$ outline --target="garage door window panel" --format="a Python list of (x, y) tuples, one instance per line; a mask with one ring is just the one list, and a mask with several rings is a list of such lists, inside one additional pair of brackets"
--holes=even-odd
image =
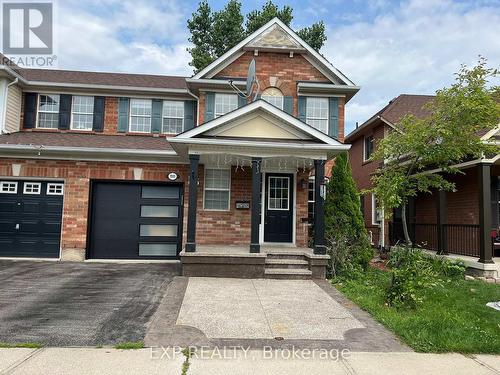
[(64, 193), (64, 184), (60, 183), (50, 183), (48, 184), (47, 185), (47, 195), (63, 195)]
[(142, 189), (142, 195), (141, 193), (142, 198), (151, 199), (179, 199), (179, 188), (176, 186), (143, 186)]
[(177, 236), (177, 225), (158, 225), (140, 224), (140, 237), (172, 237)]
[(141, 217), (148, 218), (178, 218), (178, 206), (156, 206), (142, 205), (141, 208)]
[(17, 190), (18, 182), (2, 181), (0, 183), (0, 193), (7, 194), (17, 194)]
[(139, 243), (139, 256), (162, 256), (160, 257), (169, 256), (176, 256), (177, 252), (177, 244), (173, 243)]
[(34, 183), (26, 182), (24, 183), (23, 194), (35, 195), (39, 195), (41, 192), (41, 183)]

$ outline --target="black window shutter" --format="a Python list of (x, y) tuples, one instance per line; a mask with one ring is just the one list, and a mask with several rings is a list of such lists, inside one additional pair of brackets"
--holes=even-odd
[(71, 117), (71, 113), (72, 95), (66, 94), (61, 94), (60, 96), (59, 111), (59, 129), (62, 130), (68, 130), (70, 126)]
[(196, 102), (191, 100), (186, 100), (184, 103), (184, 129), (182, 130), (186, 131), (193, 128), (195, 124), (194, 120), (195, 116)]
[(283, 99), (283, 110), (287, 113), (291, 115), (293, 114), (293, 97), (289, 96), (285, 96)]
[(214, 119), (215, 103), (215, 93), (213, 92), (206, 92), (205, 95), (205, 109), (204, 122), (207, 122), (213, 119)]
[(103, 132), (104, 124), (105, 102), (105, 97), (101, 96), (98, 96), (94, 97), (94, 105), (93, 122), (93, 126), (92, 130), (96, 132)]
[(162, 120), (163, 104), (163, 100), (157, 99), (153, 99), (152, 102), (152, 117), (151, 121), (152, 125), (151, 128), (153, 133), (161, 133), (162, 131)]
[(24, 113), (23, 126), (24, 129), (30, 129), (35, 128), (36, 124), (37, 102), (37, 93), (25, 93)]

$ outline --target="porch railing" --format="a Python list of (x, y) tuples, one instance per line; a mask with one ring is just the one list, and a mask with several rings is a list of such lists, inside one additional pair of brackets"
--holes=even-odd
[[(408, 230), (413, 243), (421, 247), (443, 253), (447, 253), (477, 257), (480, 257), (480, 226), (475, 224), (443, 224), (440, 229), (438, 224), (420, 223), (410, 223)], [(401, 222), (391, 222), (389, 228), (389, 233), (391, 245), (394, 245), (399, 242), (404, 242), (404, 236)]]

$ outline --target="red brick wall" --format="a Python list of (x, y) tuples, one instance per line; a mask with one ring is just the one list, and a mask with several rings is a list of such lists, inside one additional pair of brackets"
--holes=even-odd
[[(225, 68), (214, 77), (246, 78), (248, 67), (251, 60), (255, 58), (257, 69), (257, 77), (261, 86), (261, 92), (272, 85), (271, 79), (276, 79), (274, 86), (280, 89), (284, 96), (289, 96), (293, 97), (293, 115), (297, 116), (298, 112), (297, 105), (297, 83), (301, 81), (306, 81), (329, 82), (329, 80), (303, 57), (299, 54), (295, 54), (291, 59), (288, 54), (265, 52), (259, 52), (259, 56), (254, 56), (253, 51), (248, 51)], [(344, 98), (339, 98), (339, 137), (342, 141), (344, 137)], [(204, 123), (205, 99), (205, 95), (202, 91), (200, 95), (199, 107), (200, 123)]]
[(118, 134), (118, 97), (105, 97), (105, 106), (104, 125), (103, 134)]
[[(351, 149), (349, 151), (349, 158), (353, 177), (356, 183), (358, 190), (361, 191), (372, 187), (371, 177), (378, 167), (380, 162), (367, 162), (363, 161), (364, 151), (364, 138), (369, 135), (373, 135), (375, 142), (375, 148), (378, 141), (384, 138), (384, 133), (386, 130), (386, 125), (379, 121), (378, 123), (361, 133), (354, 139), (350, 141), (351, 145)], [(376, 246), (379, 242), (379, 235), (380, 229), (378, 225), (372, 225), (372, 198), (371, 194), (366, 194), (364, 200), (365, 226), (372, 235), (373, 242)], [(386, 223), (385, 231), (386, 235), (386, 245), (388, 242), (388, 223)]]

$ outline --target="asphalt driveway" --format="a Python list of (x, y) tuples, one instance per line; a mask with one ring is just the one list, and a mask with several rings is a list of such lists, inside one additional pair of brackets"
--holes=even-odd
[(159, 305), (173, 277), (180, 274), (180, 265), (162, 263), (132, 264), (41, 262), (0, 260), (0, 342), (14, 343), (31, 342), (41, 343), (47, 346), (87, 346), (110, 345), (122, 342), (143, 340), (148, 324)]

